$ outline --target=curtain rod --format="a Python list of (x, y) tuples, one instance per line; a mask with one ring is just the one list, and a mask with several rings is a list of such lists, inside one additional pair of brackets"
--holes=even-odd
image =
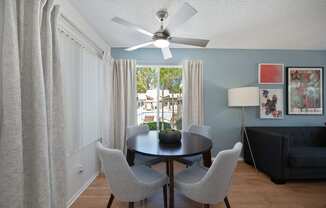
[(65, 15), (61, 14), (61, 20), (59, 24), (59, 30), (69, 35), (77, 36), (81, 36), (82, 40), (81, 41), (79, 37), (75, 37), (79, 39), (75, 41), (79, 42), (81, 44), (85, 44), (92, 49), (102, 58), (104, 54), (104, 52), (93, 40), (89, 38), (89, 36), (80, 30), (78, 26), (77, 26), (70, 20)]
[(183, 66), (181, 65), (162, 65), (156, 64), (158, 65), (136, 65), (136, 67), (144, 67), (142, 68), (149, 67), (155, 67), (170, 68), (183, 68)]

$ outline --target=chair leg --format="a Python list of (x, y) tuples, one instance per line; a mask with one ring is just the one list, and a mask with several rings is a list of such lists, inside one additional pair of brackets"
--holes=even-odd
[(224, 200), (225, 204), (227, 208), (231, 208), (229, 201), (227, 197), (225, 197)]
[(166, 175), (169, 176), (169, 168), (168, 159), (166, 162)]
[(114, 195), (112, 194), (111, 193), (109, 200), (108, 205), (107, 203), (107, 208), (110, 208), (112, 204), (114, 199)]
[(129, 208), (134, 208), (134, 202), (129, 202)]
[(208, 204), (204, 204), (204, 208), (209, 208), (211, 206)]
[(167, 208), (167, 185), (164, 185), (163, 188), (163, 194), (164, 204), (164, 208)]

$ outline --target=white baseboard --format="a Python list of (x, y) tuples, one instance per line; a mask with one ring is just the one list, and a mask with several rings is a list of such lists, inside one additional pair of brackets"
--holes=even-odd
[(72, 205), (78, 198), (88, 187), (96, 178), (99, 174), (99, 172), (98, 172), (90, 178), (74, 195), (70, 198), (66, 204), (66, 207), (68, 208), (72, 206)]

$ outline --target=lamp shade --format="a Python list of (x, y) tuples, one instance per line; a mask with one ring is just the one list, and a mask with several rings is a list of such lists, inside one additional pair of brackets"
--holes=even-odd
[(259, 88), (257, 87), (242, 87), (240, 88), (234, 88), (228, 89), (228, 106), (231, 107), (242, 107), (259, 106)]

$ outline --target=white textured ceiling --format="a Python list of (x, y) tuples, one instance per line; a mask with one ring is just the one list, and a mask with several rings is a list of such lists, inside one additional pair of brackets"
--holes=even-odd
[[(230, 48), (253, 49), (326, 49), (326, 0), (189, 0), (185, 2), (189, 2), (198, 12), (195, 16), (175, 31), (171, 31), (172, 35), (176, 36), (196, 38), (209, 39), (208, 48)], [(181, 0), (70, 0), (86, 19), (103, 38), (113, 47), (127, 47), (142, 43), (150, 40), (150, 38), (137, 32), (128, 29), (111, 21), (113, 17), (117, 16), (142, 26), (149, 31), (154, 32), (159, 28), (159, 23), (155, 17), (155, 12), (161, 8), (167, 8), (171, 17), (185, 1)], [(181, 45), (172, 45), (172, 47), (186, 47)]]

